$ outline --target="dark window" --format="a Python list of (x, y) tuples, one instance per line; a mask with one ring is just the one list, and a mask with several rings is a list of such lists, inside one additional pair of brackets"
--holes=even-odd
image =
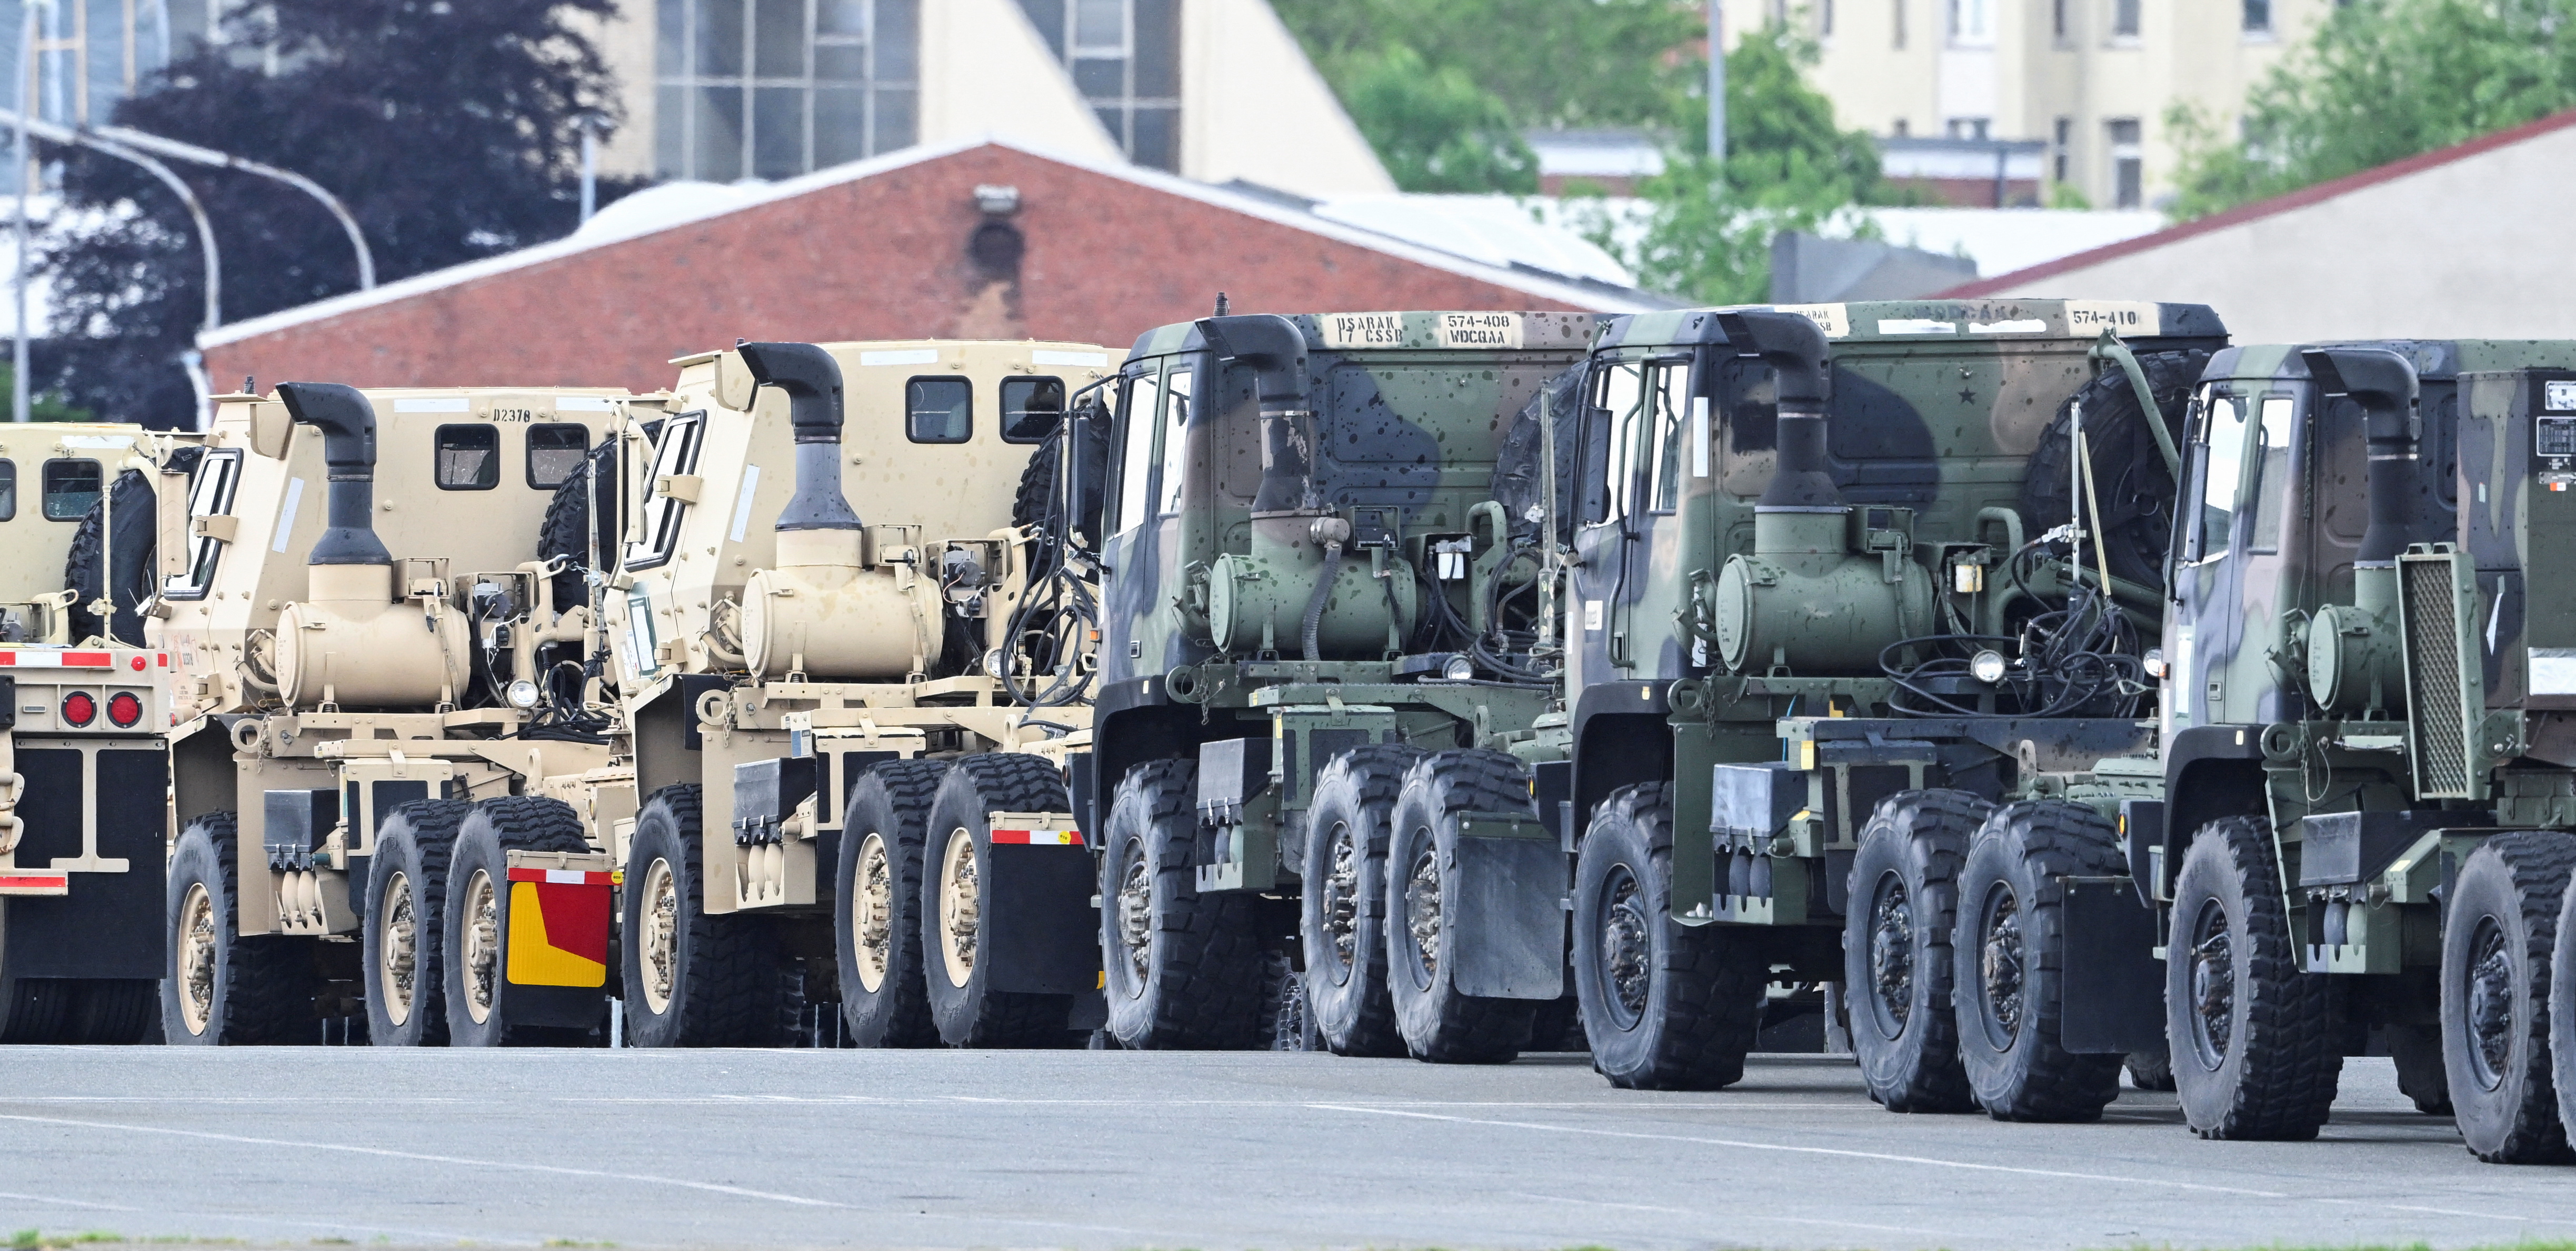
[(651, 478), (644, 485), (646, 496), (639, 539), (627, 547), (620, 567), (635, 570), (656, 567), (670, 560), (687, 505), (680, 500), (657, 489), (665, 479), (693, 474), (704, 414), (691, 411), (664, 422), (655, 451)]
[(1000, 384), (1003, 439), (1011, 443), (1032, 444), (1041, 442), (1055, 430), (1065, 406), (1065, 389), (1061, 378), (1043, 376), (1010, 378)]
[(47, 461), (43, 469), (43, 513), (48, 520), (77, 522), (85, 517), (100, 497), (102, 477), (100, 462), (88, 459), (57, 458)]
[(2052, 33), (2054, 38), (2060, 41), (2066, 40), (2068, 36), (2067, 15), (2067, 0), (2052, 0)]
[(2070, 150), (2073, 119), (2068, 117), (2058, 117), (2053, 121), (2052, 143), (2053, 180), (2060, 183), (2068, 182), (2070, 171)]
[(917, 377), (908, 381), (906, 390), (907, 436), (912, 442), (930, 444), (956, 444), (968, 442), (972, 433), (972, 385), (967, 379), (947, 377)]
[(0, 459), (0, 522), (13, 520), (16, 512), (16, 476), (14, 460)]
[(441, 425), (435, 432), (435, 469), (437, 485), (446, 490), (485, 490), (495, 488), (498, 482), (498, 429), (489, 425)]
[(2140, 36), (2142, 17), (2142, 0), (2112, 0), (2113, 12), (2113, 34), (2115, 38), (2134, 39)]
[(1178, 154), (1180, 0), (1019, 0), (1023, 9), (1052, 52), (1067, 64), (1074, 83), (1109, 134), (1135, 164), (1176, 171)]
[(2247, 32), (2269, 33), (2272, 26), (2272, 0), (2242, 0), (2242, 28)]
[(746, 175), (766, 178), (788, 176), (909, 146), (915, 141), (920, 0), (659, 0), (656, 40), (656, 162), (663, 177), (725, 181)]
[(531, 488), (551, 491), (577, 474), (588, 451), (588, 430), (583, 426), (572, 424), (538, 424), (527, 428), (527, 482)]
[[(192, 475), (189, 496), (189, 514), (192, 519), (230, 515), (242, 454), (239, 450), (218, 450), (204, 453)], [(193, 533), (188, 540), (188, 571), (165, 578), (163, 596), (173, 599), (198, 599), (206, 595), (225, 543), (207, 535)]]
[(1907, 0), (1893, 0), (1892, 15), (1892, 44), (1895, 49), (1901, 50), (1907, 47)]

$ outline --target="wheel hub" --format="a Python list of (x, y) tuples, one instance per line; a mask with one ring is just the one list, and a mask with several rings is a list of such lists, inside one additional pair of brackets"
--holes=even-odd
[(980, 927), (980, 885), (972, 837), (963, 827), (951, 831), (942, 860), (940, 926), (944, 963), (952, 986), (965, 987), (972, 977), (977, 956)]
[(2016, 1036), (2025, 1013), (2024, 990), (2026, 962), (2017, 898), (2008, 891), (1998, 890), (1990, 908), (1981, 954), (1983, 993), (1989, 1019), (2008, 1038)]
[(476, 1023), (489, 1020), (495, 1001), (500, 946), (498, 892), (489, 873), (478, 869), (468, 883), (466, 900), (468, 922), (463, 934), (468, 1014)]
[(1346, 982), (1355, 962), (1361, 858), (1348, 824), (1337, 824), (1332, 831), (1330, 847), (1330, 867), (1322, 888), (1321, 915), (1334, 965), (1333, 980), (1337, 983)]
[(1142, 845), (1132, 840), (1125, 844), (1125, 864), (1121, 873), (1117, 902), (1117, 934), (1136, 993), (1141, 994), (1150, 970), (1150, 946), (1152, 926), (1151, 875)]
[(870, 833), (860, 846), (855, 872), (852, 920), (856, 971), (863, 988), (872, 993), (881, 990), (892, 961), (893, 874), (882, 835)]
[(1905, 1028), (1911, 1013), (1915, 958), (1914, 924), (1909, 895), (1903, 883), (1891, 875), (1885, 882), (1872, 913), (1870, 960), (1872, 988), (1881, 1017), (1899, 1033)]
[(409, 1022), (416, 988), (418, 921), (407, 875), (397, 871), (390, 876), (385, 894), (386, 907), (380, 933), (380, 980), (387, 1019), (398, 1025)]
[(2467, 1025), (2472, 1045), (2469, 1051), (2476, 1078), (2485, 1089), (2498, 1088), (2510, 1063), (2513, 1026), (2514, 977), (2502, 930), (2491, 917), (2480, 919), (2470, 945), (2466, 1001)]
[(1441, 934), (1443, 925), (1440, 876), (1435, 846), (1427, 845), (1414, 857), (1408, 876), (1405, 895), (1407, 906), (1406, 925), (1425, 985), (1437, 974)]
[(676, 987), (679, 904), (676, 877), (668, 860), (657, 860), (648, 868), (640, 912), (643, 922), (642, 948), (643, 990), (648, 1008), (658, 1015), (670, 1009)]
[(181, 1012), (188, 1033), (203, 1036), (211, 1019), (217, 967), (217, 927), (211, 895), (205, 884), (192, 882), (183, 902), (180, 945)]
[(1602, 913), (1601, 976), (1621, 1025), (1632, 1025), (1642, 1017), (1649, 999), (1652, 946), (1649, 922), (1638, 880), (1625, 866), (1615, 866), (1604, 885), (1605, 906)]
[(2197, 925), (2191, 949), (2191, 974), (2193, 1041), (2205, 1067), (2215, 1069), (2227, 1056), (2232, 1040), (2235, 981), (2232, 934), (2223, 912), (2213, 902), (2205, 906)]

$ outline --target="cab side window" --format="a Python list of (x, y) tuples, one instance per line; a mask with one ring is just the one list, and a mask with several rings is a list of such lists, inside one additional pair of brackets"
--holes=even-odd
[(2293, 487), (2289, 475), (2295, 401), (2287, 396), (2264, 396), (2260, 401), (2259, 439), (2256, 458), (2249, 464), (2249, 490), (2255, 502), (2256, 511), (2247, 546), (2249, 551), (2274, 552), (2279, 551), (2285, 513)]
[(1583, 522), (1599, 524), (1631, 515), (1636, 487), (1637, 451), (1651, 398), (1642, 362), (1613, 362), (1601, 366), (1594, 376), (1584, 418), (1581, 476), (1584, 485)]
[(47, 461), (42, 469), (43, 511), (46, 520), (73, 522), (81, 521), (97, 503), (102, 492), (102, 469), (98, 460), (79, 458), (55, 458)]
[(1679, 505), (1681, 465), (1685, 455), (1686, 417), (1690, 410), (1687, 388), (1689, 372), (1687, 362), (1677, 361), (1655, 364), (1649, 376), (1648, 394), (1653, 406), (1653, 488), (1651, 508), (1658, 513), (1674, 513)]
[(444, 425), (437, 427), (434, 437), (435, 476), (438, 487), (444, 490), (486, 490), (495, 488), (499, 480), (499, 428), (486, 424), (469, 425)]
[(906, 383), (907, 437), (916, 444), (961, 444), (969, 441), (972, 434), (972, 386), (968, 379), (950, 377), (914, 377)]
[(2234, 512), (2244, 459), (2249, 401), (2232, 396), (2212, 393), (2205, 401), (2201, 438), (2196, 448), (2197, 480), (2191, 497), (2199, 501), (2193, 539), (2186, 552), (2186, 560), (2206, 560), (2229, 552), (2234, 535)]
[(589, 449), (589, 432), (584, 426), (573, 424), (537, 424), (528, 427), (526, 433), (526, 481), (530, 488), (552, 491), (577, 474)]
[(1121, 441), (1116, 511), (1110, 525), (1111, 533), (1122, 533), (1144, 520), (1149, 493), (1154, 437), (1160, 413), (1160, 385), (1157, 376), (1148, 374), (1130, 380), (1116, 427)]
[(628, 546), (621, 565), (633, 571), (665, 564), (673, 554), (687, 506), (683, 500), (663, 493), (660, 487), (666, 479), (693, 474), (705, 413), (692, 411), (669, 419), (664, 425), (654, 458), (653, 475), (645, 487), (649, 491), (643, 510), (643, 524), (637, 539)]
[(230, 514), (241, 465), (241, 450), (212, 450), (202, 455), (191, 477), (188, 512), (192, 522), (186, 570), (166, 578), (162, 594), (169, 599), (202, 599), (209, 589), (226, 542), (212, 534), (196, 533), (195, 519), (225, 517)]
[(999, 386), (1003, 440), (1009, 444), (1039, 444), (1055, 430), (1066, 404), (1065, 386), (1061, 379), (1049, 376), (1006, 378)]
[(1173, 515), (1181, 510), (1187, 476), (1188, 442), (1186, 432), (1193, 396), (1193, 373), (1185, 367), (1177, 367), (1165, 376), (1165, 418), (1161, 423), (1160, 515)]
[(16, 468), (13, 460), (0, 459), (0, 522), (14, 520), (16, 509)]

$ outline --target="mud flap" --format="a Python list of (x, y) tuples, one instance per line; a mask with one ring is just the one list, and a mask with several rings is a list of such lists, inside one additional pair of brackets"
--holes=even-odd
[(1099, 888), (1096, 865), (1078, 830), (1013, 828), (1006, 814), (996, 814), (995, 828), (979, 837), (988, 874), (984, 892), (989, 989), (1002, 992), (1095, 995), (1103, 984), (1098, 915), (1090, 901)]
[(1468, 996), (1548, 1001), (1565, 995), (1566, 917), (1563, 901), (1570, 890), (1569, 863), (1558, 838), (1534, 815), (1478, 813), (1462, 816), (1450, 855), (1451, 903), (1444, 910), (1456, 990)]
[(598, 1024), (608, 980), (615, 872), (605, 867), (607, 856), (512, 852), (510, 860), (544, 861), (544, 865), (513, 863), (508, 869), (508, 917), (504, 932), (504, 975), (511, 989), (502, 1002), (511, 1024), (581, 1027)]
[(2125, 876), (2064, 878), (2064, 951), (2060, 953), (2064, 999), (2060, 1041), (2068, 1051), (2087, 1054), (2118, 1054), (2158, 1050), (2164, 1046), (2164, 965), (2154, 956), (2157, 934), (2156, 913), (2140, 904), (2133, 880)]

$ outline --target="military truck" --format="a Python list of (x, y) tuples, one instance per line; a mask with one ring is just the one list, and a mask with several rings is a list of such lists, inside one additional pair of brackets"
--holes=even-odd
[(2088, 1006), (2077, 988), (2110, 986), (2088, 1009), (2108, 1018), (2163, 1017), (2186, 1122), (2204, 1138), (2312, 1138), (2331, 1111), (2343, 1058), (2380, 1038), (2419, 1109), (2453, 1115), (2471, 1152), (2494, 1162), (2566, 1161), (2576, 1067), (2576, 933), (2569, 883), (2576, 856), (2576, 754), (2566, 746), (2566, 709), (2576, 708), (2576, 615), (2542, 567), (2576, 516), (2576, 343), (2401, 341), (2234, 349), (2212, 360), (2197, 397), (2163, 649), (2170, 668), (2157, 756), (2118, 764), (2123, 856), (2086, 870), (2154, 911), (2124, 948), (2067, 947), (2062, 975), (2034, 1005), (2072, 1020)]
[(1127, 1048), (1317, 1045), (1349, 1054), (1415, 1054), (1438, 1059), (1503, 1059), (1531, 1041), (1538, 1005), (1562, 998), (1555, 966), (1544, 993), (1464, 1050), (1436, 995), (1412, 996), (1388, 983), (1380, 896), (1391, 810), (1410, 776), (1451, 807), (1518, 808), (1505, 832), (1535, 833), (1526, 786), (1471, 751), (1526, 736), (1554, 699), (1539, 635), (1541, 585), (1488, 481), (1513, 414), (1583, 356), (1597, 317), (1508, 311), (1214, 316), (1145, 333), (1118, 372), (1099, 563), (1100, 681), (1088, 749), (1067, 751), (1076, 829), (1092, 833), (1098, 879), (1058, 885), (1052, 907), (1098, 904), (1108, 1038)]
[[(580, 837), (522, 798), (524, 779), (610, 766), (605, 740), (587, 730), (600, 679), (584, 673), (584, 609), (548, 603), (559, 566), (542, 560), (535, 538), (553, 500), (633, 406), (657, 410), (658, 400), (599, 389), (356, 390), (332, 384), (286, 383), (271, 396), (221, 395), (200, 456), (165, 463), (157, 546), (163, 573), (152, 610), (157, 652), (172, 657), (171, 812), (161, 1004), (165, 1037), (174, 1044), (314, 1042), (331, 1019), (382, 1044), (446, 1038), (441, 961), (450, 870), (468, 868), (486, 897), (504, 875), (503, 854), (541, 850), (567, 857), (554, 870), (596, 884), (593, 906), (605, 909), (608, 874)], [(576, 1001), (548, 1023), (574, 1034), (597, 1026)]]
[(1064, 1045), (1097, 1025), (1100, 969), (1087, 897), (1042, 917), (1014, 900), (1060, 880), (1088, 881), (1088, 862), (1070, 822), (1011, 817), (1066, 809), (1060, 769), (1041, 748), (1089, 726), (1086, 706), (1031, 696), (1089, 664), (1087, 639), (1031, 647), (1025, 601), (1060, 567), (1040, 540), (1072, 400), (1110, 374), (1108, 350), (1075, 343), (910, 342), (752, 345), (683, 359), (667, 417), (651, 432), (619, 542), (601, 544), (602, 626), (618, 658), (619, 752), (633, 770), (622, 812), (593, 811), (592, 836), (625, 870), (622, 934), (625, 1040), (632, 1045), (774, 1042), (800, 999), (838, 1003), (847, 1041), (863, 1046)]
[(0, 436), (0, 1042), (132, 1043), (144, 1040), (157, 1015), (158, 940), (167, 766), (160, 734), (169, 728), (167, 652), (144, 646), (136, 610), (151, 592), (152, 475), (163, 459), (187, 454), (189, 439), (124, 424), (48, 423), (9, 427)]
[[(2185, 394), (2225, 331), (2210, 310), (2194, 305), (2018, 300), (1901, 302), (1652, 314), (1612, 322), (1596, 345), (1571, 482), (1557, 500), (1567, 542), (1565, 713), (1524, 754), (1539, 796), (1557, 796), (1573, 878), (1490, 855), (1502, 840), (1457, 837), (1453, 872), (1480, 906), (1526, 908), (1570, 895), (1572, 969), (1595, 1067), (1621, 1087), (1714, 1088), (1737, 1081), (1773, 987), (1823, 985), (1875, 1099), (1898, 1111), (1975, 1107), (1951, 1008), (1954, 888), (1964, 860), (1996, 835), (2056, 840), (2070, 810), (2041, 801), (2057, 777), (2149, 742), (2145, 633), (2154, 629), (2174, 493), (2171, 450)], [(2154, 1038), (2102, 1042), (2112, 1079), (2128, 1052), (2155, 1079)], [(1987, 1107), (2025, 1115), (2027, 1086), (2000, 1079)]]

